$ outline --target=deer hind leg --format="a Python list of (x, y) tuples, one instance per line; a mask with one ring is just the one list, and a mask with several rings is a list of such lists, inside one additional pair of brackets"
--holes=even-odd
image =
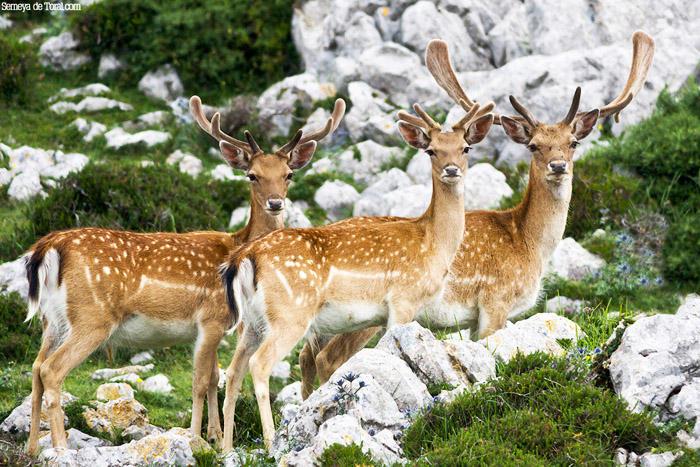
[(50, 333), (50, 329), (45, 325), (42, 337), (42, 343), (40, 349), (32, 367), (32, 391), (31, 395), (32, 403), (30, 429), (28, 444), (28, 453), (32, 456), (38, 455), (38, 442), (41, 419), (41, 409), (44, 387), (41, 378), (41, 366), (50, 353), (53, 345), (53, 338)]
[(260, 346), (250, 359), (250, 368), (263, 429), (263, 436), (266, 448), (270, 450), (275, 432), (269, 396), (269, 380), (273, 365), (290, 352), (304, 335), (306, 331), (304, 327), (293, 323), (280, 323), (269, 329)]
[(504, 327), (507, 320), (508, 313), (511, 307), (507, 304), (503, 303), (487, 303), (479, 306), (478, 331), (479, 339), (485, 338)]
[(308, 341), (307, 341), (301, 351), (299, 357), (299, 363), (301, 371), (302, 387), (301, 394), (302, 400), (306, 400), (313, 391), (314, 389), (314, 383), (317, 373), (316, 358), (318, 349), (314, 349), (314, 346)]
[(320, 384), (324, 384), (340, 366), (356, 353), (363, 348), (366, 344), (377, 332), (381, 330), (381, 327), (371, 327), (348, 333), (334, 336), (322, 350), (317, 355), (315, 364), (317, 368)]
[(222, 439), (222, 434), (218, 403), (218, 390), (219, 374), (218, 359), (215, 357), (212, 368), (212, 371), (207, 394), (208, 421), (207, 434), (207, 438), (210, 442), (218, 446), (221, 445)]
[[(111, 331), (111, 327), (92, 323), (72, 323), (72, 328), (69, 335), (65, 340), (40, 366), (40, 377), (43, 385), (51, 431), (52, 443), (53, 447), (67, 447), (64, 423), (64, 416), (61, 404), (61, 386), (68, 373), (81, 363), (107, 339)], [(87, 314), (83, 316), (93, 316)]]
[(239, 325), (238, 333), (239, 337), (234, 355), (229, 366), (226, 371), (226, 384), (225, 397), (223, 409), (224, 423), (223, 452), (229, 452), (233, 446), (234, 419), (236, 402), (239, 395), (242, 383), (244, 378), (247, 373), (250, 358), (257, 349), (259, 344), (259, 337), (253, 329), (245, 328)]
[[(209, 393), (213, 370), (217, 359), (216, 354), (219, 343), (223, 337), (224, 329), (216, 322), (210, 322), (201, 324), (197, 344), (195, 348), (194, 367), (192, 389), (192, 400), (193, 398), (191, 425), (190, 427), (192, 434), (200, 437), (203, 414), (204, 399)], [(216, 400), (216, 394), (214, 391), (214, 401), (209, 400), (209, 405), (216, 407), (218, 419), (218, 410)]]

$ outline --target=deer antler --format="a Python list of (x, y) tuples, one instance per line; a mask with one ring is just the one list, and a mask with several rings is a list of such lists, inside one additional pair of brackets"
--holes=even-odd
[(323, 128), (314, 131), (301, 137), (299, 144), (302, 144), (313, 140), (318, 142), (336, 130), (345, 113), (346, 105), (343, 99), (337, 99), (335, 102), (333, 112)]
[[(439, 39), (433, 39), (429, 43), (426, 49), (426, 66), (437, 83), (448, 95), (453, 101), (461, 106), (468, 114), (452, 127), (454, 128), (463, 127), (470, 119), (480, 117), (490, 112), (494, 109), (495, 105), (491, 102), (482, 107), (479, 113), (467, 118), (475, 103), (467, 94), (458, 79), (451, 62), (447, 43)], [(494, 123), (500, 124), (500, 115), (494, 113)]]
[(569, 110), (565, 118), (559, 123), (570, 125), (574, 120), (577, 114), (580, 101), (581, 91), (581, 87), (577, 87)]
[(637, 31), (632, 35), (633, 49), (633, 54), (632, 61), (628, 78), (624, 87), (620, 94), (611, 102), (599, 109), (600, 111), (599, 118), (604, 118), (614, 114), (615, 121), (620, 122), (619, 114), (632, 100), (639, 91), (643, 85), (653, 60), (655, 45), (652, 37), (642, 31)]
[(202, 103), (200, 97), (195, 95), (190, 98), (190, 111), (193, 117), (200, 127), (203, 130), (218, 141), (225, 141), (244, 151), (250, 155), (254, 154), (256, 152), (250, 144), (232, 137), (224, 133), (220, 127), (220, 113), (216, 112), (213, 116), (211, 122), (208, 121), (203, 111)]

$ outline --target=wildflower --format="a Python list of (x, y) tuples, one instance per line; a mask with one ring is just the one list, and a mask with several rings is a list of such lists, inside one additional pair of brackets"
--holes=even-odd
[(622, 233), (618, 235), (616, 239), (616, 243), (620, 244), (623, 243), (629, 243), (631, 239), (632, 238), (628, 235), (624, 233)]
[(334, 402), (338, 402), (341, 398), (342, 397), (338, 394), (334, 395), (332, 399)]
[(342, 387), (343, 385), (343, 380), (337, 380), (335, 383), (337, 386)]
[(617, 267), (617, 272), (625, 274), (630, 273), (632, 270), (631, 266), (627, 263), (626, 262), (619, 264)]
[(303, 448), (303, 446), (299, 445), (295, 445), (297, 446), (294, 446), (293, 450), (296, 452), (298, 452), (302, 450)]
[(644, 287), (645, 287), (648, 285), (649, 285), (649, 279), (643, 276), (639, 278), (639, 284)]
[(594, 354), (600, 354), (602, 351), (603, 350), (599, 347), (596, 347), (593, 351)]
[(364, 381), (360, 381), (359, 384), (359, 388), (363, 388), (367, 386), (367, 385)]
[(655, 282), (656, 285), (662, 285), (664, 282), (663, 278), (659, 276), (660, 277), (656, 277), (654, 282)]
[(584, 355), (585, 353), (585, 349), (580, 347), (577, 350), (579, 354), (580, 355)]
[(343, 376), (343, 377), (346, 381), (351, 382), (358, 378), (359, 376), (351, 372), (350, 372)]
[(368, 431), (368, 433), (370, 436), (374, 436), (376, 433), (377, 432), (373, 429), (371, 427)]

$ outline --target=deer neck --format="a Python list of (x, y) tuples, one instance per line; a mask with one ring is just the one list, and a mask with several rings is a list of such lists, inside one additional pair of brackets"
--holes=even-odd
[(464, 206), (464, 186), (462, 181), (454, 185), (447, 185), (441, 182), (438, 177), (433, 173), (431, 202), (425, 213), (419, 218), (419, 222), (423, 224), (426, 231), (427, 249), (434, 252), (439, 259), (446, 261), (447, 268), (451, 264), (463, 238), (465, 225)]
[(244, 244), (270, 232), (284, 227), (284, 213), (276, 216), (270, 215), (251, 195), (250, 206), (250, 217), (248, 223), (240, 232), (239, 238)]
[(563, 236), (566, 224), (571, 195), (572, 183), (571, 177), (564, 181), (558, 186), (552, 186), (540, 177), (536, 175), (533, 161), (530, 168), (529, 181), (523, 200), (515, 210), (516, 224), (520, 226), (525, 242), (539, 254), (543, 261), (547, 261)]

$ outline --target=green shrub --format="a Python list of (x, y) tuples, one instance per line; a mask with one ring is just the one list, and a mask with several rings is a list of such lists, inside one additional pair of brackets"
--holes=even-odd
[(242, 202), (247, 196), (247, 188), (244, 183), (232, 182), (203, 181), (181, 173), (177, 169), (167, 165), (144, 167), (111, 163), (90, 164), (80, 173), (68, 175), (59, 188), (50, 191), (49, 196), (31, 205), (29, 217), (37, 237), (54, 230), (86, 226), (97, 226), (138, 231), (172, 231), (183, 232), (201, 229), (212, 229), (223, 230), (226, 226), (231, 209)]
[(124, 0), (107, 0), (91, 6), (73, 17), (73, 28), (89, 51), (95, 56), (107, 51), (123, 56), (128, 62), (132, 79), (139, 79), (145, 72), (170, 62), (178, 71), (187, 90), (209, 96), (260, 91), (270, 84), (296, 72), (299, 68), (297, 55), (290, 35), (293, 0), (272, 0), (264, 2), (240, 2), (192, 0), (147, 0), (143, 2)]
[(0, 361), (4, 362), (13, 361), (23, 362), (32, 360), (40, 342), (41, 329), (37, 319), (28, 323), (24, 322), (27, 312), (26, 304), (18, 293), (0, 294)]
[(678, 218), (671, 223), (663, 249), (663, 255), (665, 259), (664, 273), (667, 278), (685, 283), (692, 284), (696, 287), (700, 286), (700, 211), (696, 211)]
[(643, 453), (661, 442), (669, 442), (672, 436), (663, 433), (653, 424), (650, 414), (632, 414), (623, 402), (611, 391), (595, 387), (585, 381), (585, 374), (569, 367), (567, 361), (540, 354), (527, 356), (520, 355), (498, 369), (499, 379), (491, 381), (473, 392), (466, 392), (449, 405), (437, 405), (419, 416), (404, 435), (404, 452), (419, 464), (440, 465), (611, 465), (615, 449), (621, 447)]
[(28, 98), (32, 96), (34, 92), (36, 79), (34, 75), (37, 69), (37, 64), (35, 52), (28, 44), (23, 44), (10, 37), (0, 36), (0, 63), (2, 63), (2, 67), (0, 67), (0, 102), (7, 103), (18, 103), (22, 104), (27, 102)]
[(326, 448), (318, 460), (319, 464), (323, 466), (333, 467), (358, 466), (370, 466), (375, 464), (371, 457), (363, 452), (360, 446), (355, 444), (347, 445), (343, 445), (336, 443)]

